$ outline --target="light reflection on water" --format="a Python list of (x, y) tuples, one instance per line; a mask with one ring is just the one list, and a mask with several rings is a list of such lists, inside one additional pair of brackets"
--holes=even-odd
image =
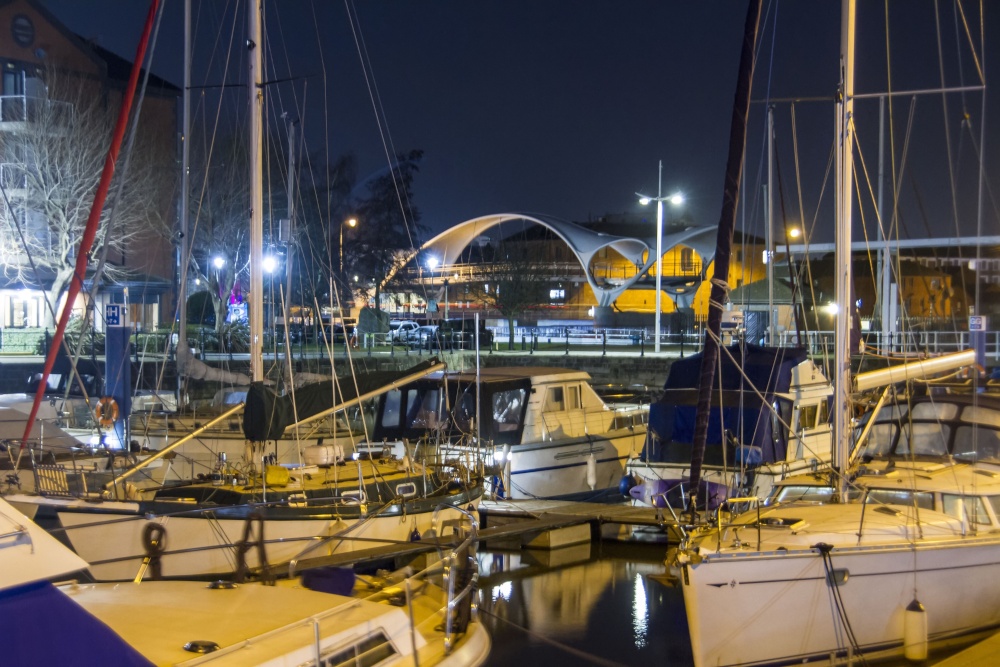
[[(493, 644), (487, 667), (561, 667), (565, 665), (624, 665), (689, 666), (693, 664), (681, 589), (665, 583), (664, 546), (600, 542), (551, 551), (516, 551), (482, 550), (478, 555), (480, 566), (479, 617), (490, 632)], [(886, 667), (896, 667), (913, 664), (901, 658), (879, 663)], [(961, 649), (954, 648), (933, 653), (931, 663)]]
[(663, 584), (665, 547), (610, 545), (598, 542), (551, 551), (484, 551), (480, 553), (480, 616), (493, 637), (493, 648), (487, 665), (514, 667), (592, 664), (616, 665), (691, 665), (691, 655), (681, 591)]

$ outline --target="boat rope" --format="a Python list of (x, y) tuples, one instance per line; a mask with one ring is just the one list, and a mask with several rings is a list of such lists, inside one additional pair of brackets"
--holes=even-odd
[[(275, 577), (267, 560), (264, 535), (264, 515), (258, 511), (253, 511), (248, 516), (245, 523), (242, 539), (237, 543), (237, 566), (234, 578), (235, 583), (244, 583), (249, 573), (246, 557), (247, 552), (253, 547), (257, 547), (258, 559), (261, 575), (261, 581), (266, 585), (274, 585)], [(251, 540), (255, 524), (257, 528), (257, 539)]]
[(147, 570), (152, 580), (160, 580), (162, 575), (161, 564), (161, 558), (165, 550), (166, 529), (162, 524), (151, 522), (145, 525), (143, 529), (142, 543), (146, 553), (139, 571), (135, 579), (136, 583), (141, 582)]
[(858, 643), (848, 616), (840, 591), (840, 585), (836, 579), (835, 570), (833, 566), (831, 552), (834, 546), (823, 542), (811, 546), (818, 551), (822, 559), (827, 583), (833, 593), (833, 600), (840, 620), (856, 657), (860, 659), (862, 664), (868, 665)]

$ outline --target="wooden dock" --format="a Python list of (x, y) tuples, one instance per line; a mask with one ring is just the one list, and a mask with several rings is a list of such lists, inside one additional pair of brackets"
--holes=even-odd
[[(634, 539), (642, 542), (676, 540), (675, 524), (669, 513), (649, 507), (543, 500), (516, 500), (512, 501), (482, 501), (479, 508), (481, 530), (477, 533), (477, 543), (514, 544), (530, 548), (555, 549), (597, 539)], [(450, 536), (377, 546), (343, 553), (300, 560), (296, 565), (296, 571), (313, 568), (346, 566), (409, 558), (417, 555), (451, 548), (455, 540)]]

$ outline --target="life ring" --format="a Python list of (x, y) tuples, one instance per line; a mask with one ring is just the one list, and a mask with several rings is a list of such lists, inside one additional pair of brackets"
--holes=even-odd
[(95, 416), (101, 427), (110, 428), (119, 419), (119, 408), (116, 401), (111, 397), (102, 397), (98, 402), (95, 411)]

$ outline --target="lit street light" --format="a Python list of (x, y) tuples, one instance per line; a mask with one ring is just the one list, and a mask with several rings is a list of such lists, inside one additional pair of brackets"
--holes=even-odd
[(356, 227), (358, 223), (357, 219), (352, 217), (344, 221), (340, 226), (339, 243), (339, 262), (340, 274), (343, 275), (344, 269), (344, 227), (348, 226), (352, 228)]
[(673, 206), (678, 206), (684, 202), (683, 194), (677, 193), (664, 197), (662, 193), (662, 159), (659, 163), (658, 194), (655, 198), (639, 193), (635, 193), (640, 197), (639, 201), (641, 205), (647, 205), (652, 201), (657, 201), (656, 244), (655, 316), (654, 333), (654, 352), (660, 352), (661, 346), (661, 295), (662, 273), (661, 267), (662, 253), (663, 205), (664, 201), (670, 202)]

